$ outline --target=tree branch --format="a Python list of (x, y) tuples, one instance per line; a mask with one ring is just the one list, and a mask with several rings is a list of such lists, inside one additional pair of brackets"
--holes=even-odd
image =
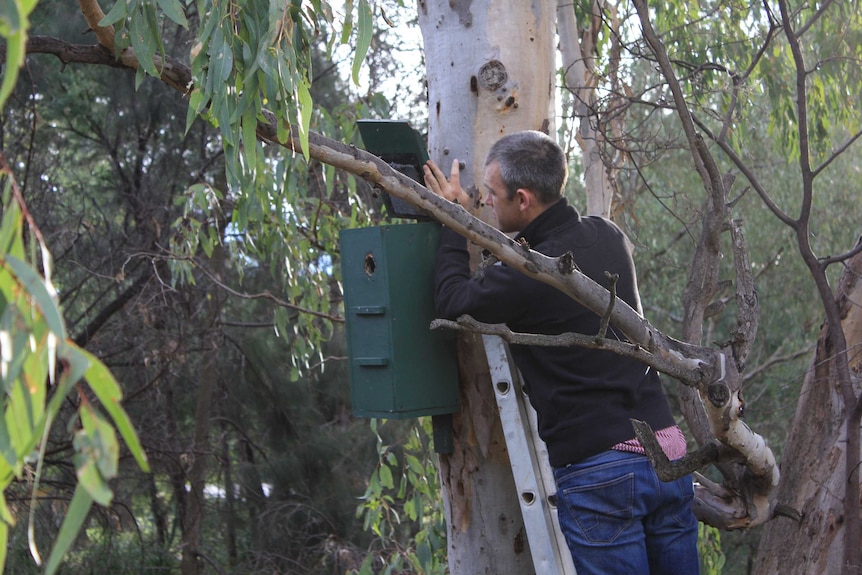
[(694, 472), (712, 463), (719, 461), (720, 453), (720, 444), (716, 442), (706, 444), (695, 451), (689, 453), (681, 459), (670, 461), (662, 449), (654, 432), (648, 423), (632, 418), (631, 422), (637, 438), (661, 481), (669, 482)]
[(144, 287), (151, 278), (151, 274), (146, 273), (142, 273), (138, 278), (112, 301), (101, 309), (97, 316), (85, 326), (81, 332), (73, 339), (79, 347), (84, 348), (89, 342), (111, 317), (118, 312), (134, 297), (142, 291)]
[(505, 324), (489, 324), (478, 321), (468, 315), (464, 315), (455, 320), (435, 319), (430, 325), (430, 329), (451, 329), (457, 331), (498, 336), (509, 344), (549, 347), (570, 347), (575, 346), (593, 349), (611, 351), (620, 355), (638, 360), (671, 377), (686, 382), (690, 385), (700, 382), (692, 382), (692, 372), (688, 369), (681, 369), (675, 362), (667, 361), (637, 345), (612, 339), (604, 338), (601, 334), (589, 335), (570, 332), (554, 335), (521, 333), (513, 332)]
[(99, 22), (106, 16), (101, 8), (98, 0), (79, 0), (79, 7), (88, 24), (89, 28), (94, 32), (99, 43), (102, 46), (110, 53), (115, 52), (115, 43), (114, 45), (115, 31), (113, 26), (103, 27), (99, 26)]
[(764, 203), (777, 218), (785, 224), (792, 228), (796, 225), (795, 220), (785, 213), (772, 199), (763, 187), (754, 173), (726, 141), (714, 136), (707, 126), (694, 118), (696, 124), (712, 141), (716, 143), (732, 162), (736, 167), (746, 178), (752, 187)]
[(293, 310), (303, 314), (309, 315), (330, 321), (336, 323), (344, 323), (344, 318), (340, 316), (328, 314), (294, 304), (277, 297), (267, 290), (261, 293), (257, 293), (251, 294), (237, 291), (220, 281), (217, 275), (200, 265), (193, 258), (189, 260), (198, 269), (217, 287), (234, 296), (242, 299), (253, 300), (262, 299), (271, 301), (280, 307)]
[(817, 177), (820, 173), (842, 154), (858, 139), (862, 136), (862, 129), (851, 136), (840, 146), (836, 149), (833, 150), (832, 154), (818, 166), (812, 170), (812, 177)]
[(733, 333), (731, 344), (736, 362), (739, 366), (740, 371), (743, 371), (757, 333), (759, 325), (760, 309), (748, 254), (748, 250), (743, 234), (741, 221), (733, 220), (730, 225), (734, 259), (736, 279), (737, 326)]

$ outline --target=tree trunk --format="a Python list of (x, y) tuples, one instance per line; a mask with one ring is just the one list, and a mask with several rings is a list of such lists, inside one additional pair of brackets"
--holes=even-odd
[[(201, 304), (207, 323), (208, 330), (203, 336), (203, 344), (207, 350), (202, 356), (202, 361), (199, 372), (193, 443), (190, 451), (191, 463), (188, 473), (189, 492), (186, 501), (183, 528), (183, 540), (181, 566), (181, 575), (197, 575), (202, 571), (200, 559), (204, 557), (201, 550), (202, 527), (205, 510), (204, 501), (204, 491), (208, 467), (208, 455), (211, 449), (209, 441), (212, 413), (212, 400), (217, 384), (218, 374), (217, 363), (220, 352), (217, 338), (213, 327), (220, 312), (221, 304), (217, 287), (213, 287), (213, 292), (203, 294), (204, 300)], [(214, 273), (221, 278), (226, 255), (222, 246), (215, 246), (211, 260)]]
[(231, 568), (236, 568), (239, 563), (239, 559), (237, 540), (237, 527), (236, 498), (235, 493), (236, 485), (233, 479), (233, 468), (229, 443), (229, 432), (226, 425), (222, 425), (221, 439), (221, 466), (224, 479), (225, 501), (224, 523), (225, 527), (225, 544), (228, 563)]
[[(611, 218), (617, 168), (613, 166), (603, 150), (606, 146), (605, 130), (612, 129), (607, 120), (602, 120), (597, 113), (597, 89), (598, 83), (595, 73), (595, 63), (596, 35), (602, 23), (601, 3), (597, 1), (592, 2), (592, 20), (588, 26), (579, 27), (575, 12), (575, 6), (570, 0), (557, 0), (557, 29), (563, 65), (565, 85), (572, 95), (573, 116), (578, 119), (576, 137), (581, 150), (581, 156), (584, 167), (584, 180), (586, 191), (586, 207), (584, 214)], [(611, 40), (612, 46), (611, 52), (613, 65), (610, 72), (611, 78), (617, 79), (619, 43), (619, 21), (615, 18), (607, 24), (612, 28)], [(608, 115), (614, 125), (621, 126), (625, 116), (624, 111)]]
[(167, 540), (167, 530), (169, 522), (168, 515), (160, 498), (158, 487), (155, 481), (155, 474), (151, 473), (146, 475), (145, 480), (147, 484), (149, 499), (150, 497), (150, 508), (152, 515), (152, 520), (156, 533), (156, 541), (160, 551), (166, 548)]
[[(778, 511), (801, 514), (800, 518), (778, 517), (765, 525), (755, 562), (754, 573), (780, 573), (784, 575), (814, 575), (843, 572), (844, 532), (844, 500), (848, 479), (855, 477), (846, 465), (847, 430), (848, 412), (855, 406), (845, 406), (841, 393), (835, 384), (833, 361), (834, 352), (824, 325), (812, 367), (804, 381), (791, 430), (781, 463), (782, 479), (777, 496)], [(842, 313), (842, 325), (849, 350), (856, 349), (862, 342), (862, 311), (857, 304), (862, 298), (862, 254), (857, 254), (847, 265), (839, 282), (836, 296)], [(860, 354), (851, 354), (848, 359), (852, 373), (858, 374), (862, 366)], [(855, 390), (858, 396), (860, 386), (856, 380)]]
[(200, 547), (204, 512), (204, 490), (206, 478), (209, 441), (210, 420), (213, 391), (216, 385), (217, 372), (216, 365), (217, 347), (204, 354), (199, 376), (193, 444), (191, 450), (191, 466), (188, 472), (189, 492), (187, 496), (182, 535), (183, 539), (181, 567), (181, 575), (196, 575), (201, 572), (199, 560), (201, 553)]
[[(425, 48), (429, 96), (429, 148), (431, 157), (447, 171), (455, 158), (463, 162), (461, 181), (464, 188), (478, 199), (485, 155), (492, 144), (504, 134), (526, 129), (553, 130), (554, 46), (555, 3), (548, 0), (509, 2), (490, 0), (420, 0), (418, 7)], [(452, 455), (440, 457), (440, 472), (447, 517), (450, 572), (454, 575), (488, 573), (499, 575), (533, 573), (533, 567), (489, 375), (487, 360), (479, 337), (462, 335), (459, 341), (462, 414), (455, 417), (455, 450)], [(483, 210), (483, 220), (493, 217), (489, 210)]]

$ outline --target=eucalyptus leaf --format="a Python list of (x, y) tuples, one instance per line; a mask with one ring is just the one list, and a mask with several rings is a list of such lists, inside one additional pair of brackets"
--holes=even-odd
[(113, 6), (105, 16), (99, 21), (98, 26), (105, 27), (111, 26), (125, 19), (128, 16), (126, 8), (127, 4), (125, 0), (116, 0)]
[(0, 349), (2, 349), (2, 361), (3, 392), (8, 393), (12, 390), (24, 367), (26, 360), (30, 353), (30, 335), (26, 320), (17, 304), (6, 305), (0, 317)]
[[(5, 521), (0, 524), (0, 575), (3, 574), (8, 552), (8, 538), (9, 526)], [(5, 508), (5, 501), (4, 506)]]
[(226, 82), (229, 78), (233, 69), (233, 53), (230, 44), (226, 41), (226, 37), (220, 26), (214, 31), (209, 50), (211, 55), (210, 74), (214, 74), (214, 79), (222, 83)]
[(3, 68), (3, 79), (0, 85), (0, 110), (4, 107), (6, 101), (11, 94), (17, 81), (19, 71), (26, 54), (26, 48), (27, 36), (26, 31), (21, 28), (14, 32), (7, 32), (3, 35), (6, 39), (6, 62)]
[(10, 469), (17, 470), (21, 464), (18, 458), (10, 436), (6, 421), (6, 417), (4, 415), (0, 415), (0, 455), (2, 455), (3, 461), (7, 464)]
[(10, 254), (20, 258), (24, 258), (23, 241), (21, 231), (22, 217), (20, 209), (16, 201), (12, 200), (10, 194), (12, 182), (11, 178), (6, 178), (5, 185), (5, 196), (10, 198), (4, 205), (4, 212), (2, 216), (2, 225), (0, 225), (0, 255), (6, 254)]
[(354, 55), (352, 70), (352, 78), (354, 83), (358, 85), (360, 68), (370, 46), (373, 33), (372, 11), (370, 6), (368, 0), (360, 0), (357, 7), (358, 15), (357, 27), (358, 35)]
[(66, 510), (66, 514), (46, 565), (45, 571), (46, 575), (54, 575), (60, 566), (62, 559), (77, 537), (86, 519), (93, 502), (92, 498), (84, 487), (79, 484), (76, 488), (73, 496)]
[(104, 506), (109, 506), (113, 498), (113, 493), (99, 470), (97, 462), (97, 447), (93, 446), (89, 437), (79, 431), (75, 439), (75, 448), (80, 451), (73, 456), (78, 480), (78, 488), (83, 487), (94, 501)]
[(242, 128), (243, 152), (248, 166), (254, 166), (256, 163), (256, 155), (258, 147), (258, 143), (256, 134), (257, 122), (257, 114), (254, 107), (249, 107), (243, 115), (242, 120)]
[(119, 451), (119, 446), (113, 429), (103, 417), (88, 404), (84, 404), (79, 411), (81, 418), (84, 433), (87, 439), (88, 453), (95, 464), (100, 474), (104, 479), (109, 480), (116, 477), (118, 471)]
[(4, 0), (0, 5), (0, 36), (6, 37), (6, 51), (2, 84), (0, 84), (0, 109), (2, 109), (6, 101), (11, 94), (17, 80), (18, 74), (26, 55), (27, 31), (29, 27), (29, 15), (35, 5), (34, 1), (10, 0)]
[(158, 5), (169, 19), (186, 29), (190, 28), (189, 27), (182, 4), (177, 0), (158, 0)]
[(353, 28), (353, 20), (354, 0), (345, 0), (344, 11), (344, 18), (342, 27), (341, 44), (348, 44)]
[(114, 377), (104, 364), (87, 351), (81, 349), (77, 350), (88, 358), (90, 363), (85, 375), (88, 384), (100, 401), (103, 407), (111, 417), (125, 443), (143, 471), (149, 471), (149, 466), (146, 455), (141, 445), (136, 432), (128, 416), (120, 404), (122, 393), (120, 388)]
[[(154, 62), (154, 57), (158, 49), (158, 41), (156, 41), (155, 31), (150, 29), (150, 21), (143, 12), (139, 10), (130, 20), (129, 31), (132, 48), (133, 47), (140, 66), (143, 71), (152, 76), (158, 77), (159, 73)], [(139, 89), (139, 82), (136, 77), (137, 86)]]
[(307, 82), (304, 78), (300, 78), (297, 84), (297, 95), (298, 111), (300, 122), (300, 127), (299, 131), (301, 147), (307, 161), (309, 157), (309, 137), (311, 118), (313, 111), (313, 103)]
[(5, 257), (5, 263), (22, 282), (24, 286), (34, 299), (37, 306), (52, 332), (63, 341), (67, 336), (63, 318), (56, 301), (54, 287), (46, 285), (45, 280), (26, 262), (8, 253)]

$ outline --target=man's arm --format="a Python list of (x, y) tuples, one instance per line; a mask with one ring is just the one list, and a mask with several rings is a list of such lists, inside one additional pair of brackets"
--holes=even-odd
[(530, 299), (545, 285), (529, 278), (517, 270), (501, 264), (490, 265), (475, 276), (471, 274), (466, 240), (455, 232), (444, 227), (441, 231), (435, 269), (435, 303), (437, 312), (441, 317), (454, 320), (465, 313), (484, 323), (506, 323), (523, 319), (527, 315)]
[[(518, 271), (502, 265), (489, 266), (479, 277), (473, 278), (471, 274), (466, 239), (450, 229), (444, 226), (441, 231), (435, 271), (435, 305), (439, 316), (448, 319), (455, 319), (464, 313), (486, 323), (504, 323), (522, 316), (526, 310), (529, 287), (522, 284), (530, 281)], [(428, 161), (424, 167), (426, 186), (437, 195), (458, 203), (473, 214), (479, 207), (460, 186), (459, 160), (454, 159), (448, 178), (433, 161)]]

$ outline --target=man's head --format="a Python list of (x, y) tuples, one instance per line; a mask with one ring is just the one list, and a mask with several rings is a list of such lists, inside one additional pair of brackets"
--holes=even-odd
[(494, 209), (500, 230), (506, 232), (520, 231), (540, 213), (562, 197), (562, 190), (567, 177), (566, 159), (562, 150), (548, 135), (535, 131), (523, 131), (504, 136), (493, 145), (486, 158), (484, 184), (487, 190), (486, 203)]

